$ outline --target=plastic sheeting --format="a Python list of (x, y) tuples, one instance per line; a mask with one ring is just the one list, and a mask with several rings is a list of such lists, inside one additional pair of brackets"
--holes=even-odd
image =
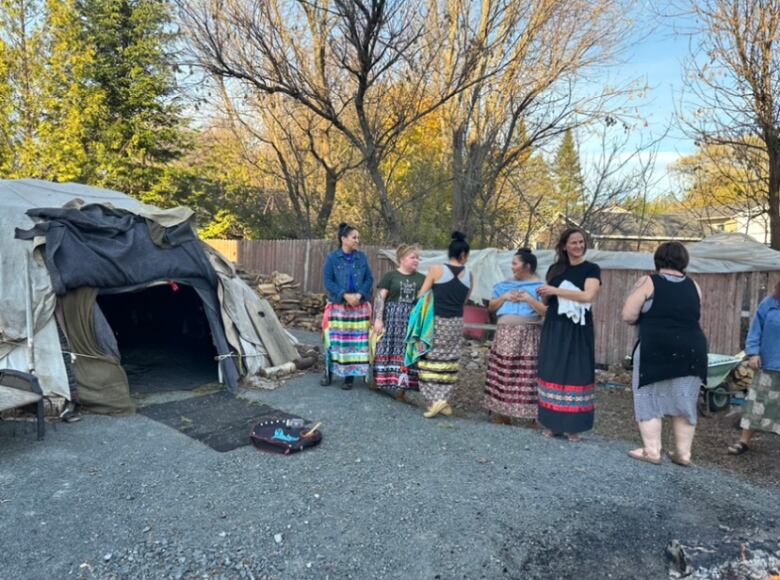
[[(762, 271), (780, 271), (780, 253), (742, 234), (716, 234), (701, 241), (685, 245), (691, 256), (688, 273), (728, 273)], [(511, 277), (511, 261), (515, 252), (490, 248), (471, 251), (468, 263), (476, 282), (470, 298), (477, 302), (490, 299), (494, 285)], [(591, 250), (586, 253), (586, 259), (596, 263), (604, 270), (637, 270), (650, 271), (654, 270), (653, 254), (649, 252), (628, 252)], [(447, 261), (446, 251), (422, 251), (420, 270), (425, 273), (429, 266)], [(555, 258), (554, 250), (537, 250), (538, 272), (542, 278)], [(383, 250), (383, 255), (395, 262), (395, 251)]]

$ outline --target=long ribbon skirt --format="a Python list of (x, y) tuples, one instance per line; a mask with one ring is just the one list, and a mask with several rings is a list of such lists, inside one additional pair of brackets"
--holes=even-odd
[(595, 352), (593, 328), (591, 324), (583, 326), (566, 320), (556, 319), (546, 319), (542, 331), (539, 350), (538, 385), (539, 405), (539, 422), (554, 433), (578, 433), (592, 429), (595, 411)]
[(333, 304), (327, 304), (323, 324), (323, 338), (326, 349), (329, 367), (332, 375), (339, 377), (368, 376), (369, 370), (369, 331), (371, 308), (367, 302), (356, 306)]
[(498, 323), (494, 340), (489, 354), (485, 390), (484, 405), (487, 410), (506, 416), (527, 419), (536, 419), (538, 410), (537, 377), (538, 357), (541, 328), (541, 324), (504, 324)]
[(384, 318), (385, 333), (377, 345), (373, 370), (375, 383), (380, 389), (394, 394), (399, 390), (418, 390), (418, 371), (416, 366), (406, 367), (404, 363), (405, 349), (404, 339), (406, 335), (410, 314), (413, 308), (413, 303), (390, 302), (385, 305)]
[(438, 400), (449, 401), (454, 386), (457, 381), (463, 334), (463, 318), (445, 318), (437, 316), (434, 319), (434, 336), (431, 350), (418, 362), (420, 390), (425, 399), (431, 403)]

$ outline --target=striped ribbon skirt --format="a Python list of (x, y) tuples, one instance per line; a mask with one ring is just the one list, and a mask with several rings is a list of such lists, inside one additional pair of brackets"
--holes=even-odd
[(437, 316), (434, 319), (434, 333), (432, 346), (429, 352), (418, 363), (419, 388), (426, 400), (432, 403), (437, 400), (449, 401), (454, 386), (457, 381), (463, 334), (463, 317), (445, 318)]
[(503, 324), (499, 321), (493, 343), (489, 354), (485, 390), (484, 405), (487, 410), (509, 417), (535, 419), (538, 411), (537, 374), (539, 343), (542, 326), (537, 322), (531, 323)]
[(326, 320), (328, 320), (327, 335), (328, 350), (331, 374), (340, 377), (361, 376), (368, 376), (369, 370), (369, 330), (371, 309), (369, 303), (364, 303), (357, 306), (334, 304), (327, 304)]

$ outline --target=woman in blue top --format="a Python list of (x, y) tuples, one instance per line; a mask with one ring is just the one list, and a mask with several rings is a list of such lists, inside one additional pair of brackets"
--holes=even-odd
[(322, 386), (330, 384), (331, 376), (335, 375), (344, 378), (343, 389), (350, 389), (356, 376), (368, 377), (369, 364), (369, 342), (368, 338), (371, 313), (370, 302), (373, 285), (373, 277), (365, 254), (359, 251), (359, 231), (343, 222), (339, 227), (338, 234), (340, 248), (328, 255), (324, 266), (324, 285), (328, 294), (328, 302), (323, 319), (323, 341), (325, 349), (326, 365), (325, 375), (321, 381)]
[(741, 455), (750, 449), (748, 445), (757, 430), (771, 433), (780, 434), (780, 281), (775, 285), (773, 293), (762, 301), (752, 321), (746, 341), (745, 353), (749, 356), (749, 365), (756, 371), (752, 385), (748, 393), (746, 406), (741, 420), (742, 434), (740, 440), (728, 449), (730, 454)]
[(536, 420), (538, 407), (537, 382), (538, 355), (542, 318), (547, 310), (536, 290), (544, 283), (536, 276), (537, 259), (530, 249), (525, 248), (517, 251), (512, 261), (513, 279), (495, 284), (488, 309), (497, 314), (498, 322), (495, 337), (489, 354), (486, 378), (484, 405), (487, 410), (495, 414), (496, 423), (510, 423), (512, 418)]

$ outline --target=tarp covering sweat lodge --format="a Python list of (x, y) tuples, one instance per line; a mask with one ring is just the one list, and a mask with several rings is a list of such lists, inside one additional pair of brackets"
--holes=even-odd
[[(283, 330), (270, 306), (237, 276), (232, 264), (199, 240), (192, 226), (193, 211), (182, 207), (162, 211), (121, 193), (77, 184), (59, 184), (35, 180), (0, 180), (0, 367), (28, 371), (31, 361), (45, 394), (71, 398), (71, 387), (76, 386), (82, 404), (99, 413), (128, 413), (134, 410), (119, 347), (124, 333), (149, 342), (169, 333), (174, 341), (199, 340), (208, 361), (213, 361), (214, 375), (234, 391), (241, 376), (297, 359), (291, 337)], [(28, 348), (28, 325), (32, 327), (33, 349)], [(112, 327), (112, 317), (122, 329)], [(113, 311), (106, 317), (105, 307)]]

